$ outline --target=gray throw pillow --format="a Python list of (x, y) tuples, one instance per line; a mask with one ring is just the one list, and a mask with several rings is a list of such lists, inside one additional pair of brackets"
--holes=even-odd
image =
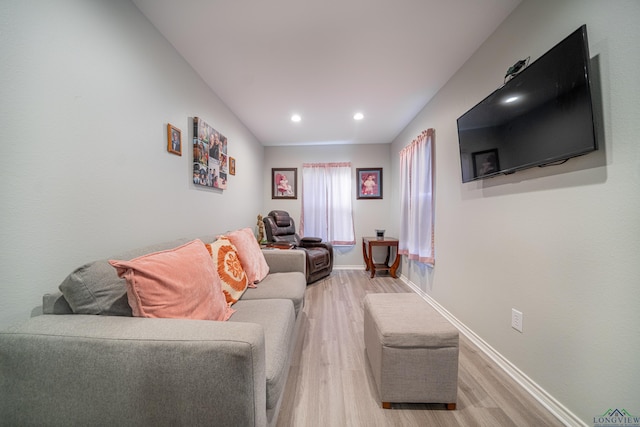
[[(92, 262), (79, 267), (63, 280), (59, 287), (59, 289), (75, 314), (88, 314), (122, 316), (132, 316), (132, 311), (128, 303), (125, 280), (119, 277), (115, 268), (109, 264), (107, 259)], [(179, 239), (172, 241), (153, 245), (129, 251), (125, 253), (111, 257), (110, 259), (129, 260), (146, 254), (174, 248), (190, 241), (190, 239)]]
[(124, 279), (119, 278), (115, 269), (105, 260), (100, 260), (83, 265), (73, 272), (59, 285), (59, 289), (63, 294), (75, 314), (90, 314), (124, 316), (132, 316), (132, 312), (127, 300), (126, 283)]

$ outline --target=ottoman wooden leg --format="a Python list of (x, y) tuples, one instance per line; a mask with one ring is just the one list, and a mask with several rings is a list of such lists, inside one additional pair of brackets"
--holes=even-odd
[(385, 409), (391, 409), (392, 407), (392, 406), (391, 402), (382, 402), (382, 408)]
[(456, 408), (456, 403), (449, 403), (447, 404), (446, 405), (446, 409), (449, 410), (455, 410)]

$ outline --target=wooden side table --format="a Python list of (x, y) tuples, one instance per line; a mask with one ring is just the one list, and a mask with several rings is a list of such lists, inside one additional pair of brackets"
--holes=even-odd
[[(380, 239), (376, 237), (363, 237), (362, 247), (363, 251), (363, 256), (365, 263), (366, 271), (371, 271), (371, 278), (374, 278), (376, 270), (383, 271), (389, 271), (392, 278), (397, 278), (396, 272), (399, 265), (400, 259), (398, 252), (398, 245), (399, 241), (397, 238), (385, 237)], [(387, 255), (384, 263), (375, 263), (373, 259), (373, 254), (372, 249), (377, 246), (383, 246), (387, 247)], [(392, 247), (395, 247), (395, 258), (393, 264), (389, 265)]]

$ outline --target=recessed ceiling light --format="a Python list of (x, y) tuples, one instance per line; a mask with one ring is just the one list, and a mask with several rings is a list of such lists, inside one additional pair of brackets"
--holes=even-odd
[(364, 117), (363, 113), (357, 112), (359, 113), (357, 113), (353, 116), (354, 120), (362, 120)]
[(508, 103), (512, 103), (518, 100), (519, 98), (519, 96), (512, 96), (508, 98), (503, 102)]
[(301, 120), (301, 116), (297, 114), (293, 114), (291, 117), (291, 121), (296, 122), (300, 122)]

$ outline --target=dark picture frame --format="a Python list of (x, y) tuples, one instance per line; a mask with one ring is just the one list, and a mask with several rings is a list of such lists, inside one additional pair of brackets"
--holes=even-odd
[(297, 199), (297, 168), (272, 168), (272, 186), (272, 199)]
[(491, 149), (472, 153), (472, 158), (474, 177), (479, 177), (492, 174), (500, 171), (498, 153), (498, 149)]
[(180, 156), (182, 155), (182, 149), (181, 130), (171, 124), (167, 124), (167, 148), (168, 152)]
[(356, 168), (357, 194), (357, 199), (383, 199), (383, 168)]

